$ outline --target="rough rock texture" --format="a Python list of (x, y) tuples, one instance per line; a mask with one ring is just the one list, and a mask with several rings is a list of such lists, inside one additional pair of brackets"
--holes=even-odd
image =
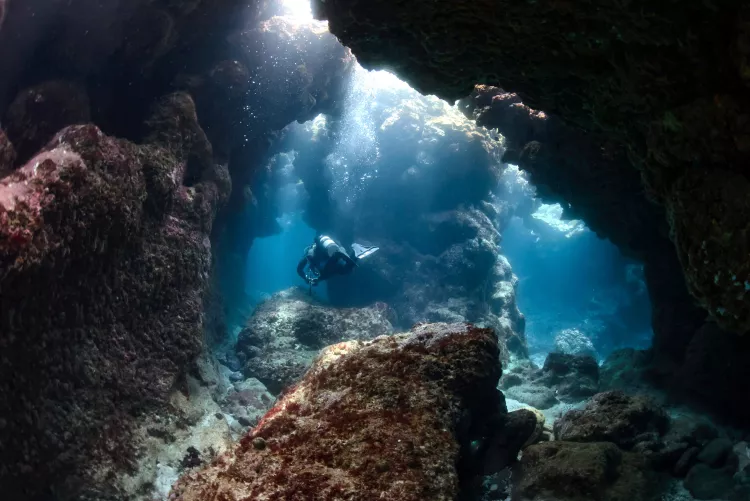
[(639, 396), (631, 397), (619, 392), (612, 391), (595, 395), (583, 410), (570, 411), (561, 417), (554, 425), (555, 436), (558, 440), (582, 442), (604, 441), (612, 442), (625, 449), (630, 449), (640, 442), (656, 442), (666, 432), (669, 425), (669, 419), (665, 411), (646, 398)]
[(173, 489), (169, 499), (185, 501), (219, 498), (281, 499), (308, 498), (378, 500), (454, 500), (459, 492), (459, 452), (498, 410), (500, 403), (495, 387), (500, 373), (496, 338), (491, 331), (459, 325), (434, 324), (416, 327), (411, 333), (361, 342), (340, 343), (327, 348), (301, 382), (284, 396), (253, 431), (244, 438), (232, 453), (218, 458), (206, 469), (183, 476)]
[(515, 463), (519, 452), (525, 447), (534, 443), (540, 438), (544, 423), (544, 417), (540, 413), (541, 423), (537, 414), (527, 409), (520, 409), (508, 413), (501, 430), (494, 435), (483, 458), (483, 473), (486, 475), (498, 472)]
[(216, 456), (231, 449), (232, 441), (229, 417), (223, 413), (216, 402), (216, 398), (227, 391), (224, 379), (220, 376), (218, 363), (207, 356), (201, 356), (191, 368), (183, 383), (173, 389), (164, 407), (149, 412), (139, 420), (137, 427), (129, 439), (136, 450), (135, 464), (133, 470), (123, 472), (101, 471), (103, 488), (95, 492), (86, 492), (86, 499), (105, 500), (151, 501), (164, 499), (168, 496), (169, 490), (182, 471), (208, 462)]
[[(350, 47), (365, 66), (389, 66), (423, 92), (455, 100), (468, 94), (475, 83), (499, 84), (508, 91), (518, 93), (527, 106), (559, 116), (591, 133), (601, 134), (626, 151), (630, 161), (641, 171), (648, 194), (665, 207), (689, 289), (725, 329), (743, 332), (750, 329), (750, 297), (743, 288), (750, 276), (746, 256), (741, 249), (747, 248), (747, 174), (743, 167), (747, 161), (747, 27), (750, 11), (736, 1), (710, 5), (698, 1), (679, 5), (671, 3), (645, 6), (602, 0), (588, 3), (586, 8), (573, 8), (565, 3), (546, 4), (484, 1), (461, 4), (445, 1), (392, 2), (317, 1), (312, 4), (318, 15), (329, 20), (331, 31)], [(572, 27), (555, 31), (551, 26)], [(489, 44), (486, 33), (495, 35)]]
[(526, 449), (519, 465), (516, 469), (516, 476), (513, 499), (521, 501), (543, 501), (551, 499), (562, 501), (646, 501), (654, 487), (647, 464), (639, 455), (620, 451), (614, 444), (604, 442), (580, 443), (559, 441), (536, 444)]
[[(63, 494), (85, 480), (87, 462), (94, 458), (126, 465), (131, 452), (122, 445), (135, 412), (163, 401), (181, 373), (202, 348), (201, 302), (210, 262), (209, 231), (218, 206), (228, 196), (227, 171), (211, 161), (210, 146), (197, 123), (192, 99), (183, 93), (166, 97), (150, 119), (144, 146), (108, 137), (93, 125), (72, 126), (62, 130), (46, 148), (25, 165), (0, 181), (0, 307), (2, 311), (0, 382), (2, 485), (32, 499), (43, 485), (54, 485), (64, 479)], [(182, 184), (184, 171), (192, 161), (201, 173), (199, 182), (190, 188)]]
[(312, 298), (302, 288), (293, 288), (276, 294), (258, 306), (238, 336), (237, 353), (246, 376), (256, 378), (262, 382), (275, 394), (296, 381), (306, 372), (321, 349), (328, 345), (351, 340), (367, 340), (378, 336), (392, 333), (393, 327), (389, 320), (390, 312), (388, 306), (382, 303), (366, 308), (336, 308)]
[(263, 383), (254, 378), (248, 378), (243, 380), (235, 381), (232, 386), (218, 401), (222, 411), (227, 414), (233, 438), (237, 439), (258, 423), (262, 417), (272, 405), (275, 399)]

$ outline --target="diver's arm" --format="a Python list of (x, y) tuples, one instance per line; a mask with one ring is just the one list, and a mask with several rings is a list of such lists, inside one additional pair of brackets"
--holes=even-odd
[(303, 280), (307, 281), (307, 278), (304, 272), (305, 267), (307, 262), (307, 255), (305, 255), (299, 262), (297, 266), (297, 273)]

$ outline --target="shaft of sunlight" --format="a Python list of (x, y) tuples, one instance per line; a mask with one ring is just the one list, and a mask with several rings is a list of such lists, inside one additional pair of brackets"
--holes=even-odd
[(300, 20), (313, 20), (313, 18), (310, 0), (281, 0), (281, 4), (284, 10), (284, 15), (293, 18)]

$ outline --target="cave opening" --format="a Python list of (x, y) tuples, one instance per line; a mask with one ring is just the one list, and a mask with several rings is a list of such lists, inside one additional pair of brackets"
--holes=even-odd
[[(676, 16), (664, 6), (614, 2), (580, 10), (563, 3), (345, 0), (133, 0), (129, 2), (0, 0), (0, 489), (8, 499), (35, 501), (248, 499), (529, 501), (560, 500), (652, 501), (656, 499), (744, 501), (750, 498), (750, 405), (748, 313), (746, 121), (747, 9), (687, 1)], [(722, 42), (704, 47), (695, 40), (718, 31)], [(551, 42), (560, 24), (579, 27)]]

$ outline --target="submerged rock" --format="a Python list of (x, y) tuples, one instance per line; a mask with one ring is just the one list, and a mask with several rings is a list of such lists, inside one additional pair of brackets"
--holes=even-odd
[(601, 442), (589, 443), (577, 443), (558, 441), (533, 445), (525, 450), (521, 461), (515, 471), (516, 475), (513, 499), (520, 501), (545, 501), (553, 499), (557, 501), (640, 501), (648, 499), (648, 493), (652, 487), (647, 463), (636, 454), (621, 451), (614, 444)]
[(495, 388), (500, 374), (497, 340), (492, 331), (460, 325), (433, 324), (418, 326), (410, 333), (364, 341), (341, 343), (326, 348), (302, 381), (287, 393), (232, 453), (221, 456), (205, 469), (185, 474), (172, 489), (170, 500), (193, 501), (217, 498), (246, 499), (386, 499), (397, 501), (453, 501), (459, 493), (460, 450), (468, 445), (472, 432), (497, 413), (501, 402)]
[(663, 409), (645, 397), (639, 396), (630, 397), (620, 392), (611, 391), (595, 395), (583, 410), (572, 410), (561, 417), (554, 425), (555, 436), (559, 440), (581, 442), (609, 441), (625, 449), (630, 449), (643, 442), (657, 442), (666, 431), (669, 425), (669, 418)]
[(238, 336), (237, 351), (247, 377), (258, 378), (273, 393), (277, 394), (285, 387), (293, 383), (303, 375), (319, 352), (325, 346), (347, 340), (365, 340), (392, 333), (393, 328), (389, 320), (390, 309), (383, 303), (368, 308), (338, 308), (327, 305), (309, 296), (303, 289), (293, 288), (276, 294), (259, 305)]

